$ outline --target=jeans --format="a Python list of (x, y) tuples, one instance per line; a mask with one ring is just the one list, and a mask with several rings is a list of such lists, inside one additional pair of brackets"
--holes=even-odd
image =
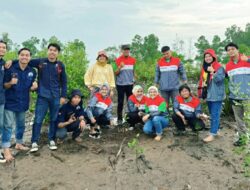
[(144, 133), (149, 134), (157, 133), (155, 134), (159, 135), (162, 135), (164, 127), (165, 129), (169, 123), (168, 119), (163, 116), (154, 116), (154, 117), (147, 120), (143, 128)]
[(122, 116), (124, 101), (125, 93), (126, 95), (126, 99), (128, 99), (131, 94), (132, 96), (132, 93), (133, 85), (127, 85), (121, 86), (123, 85), (119, 85), (115, 86), (117, 87), (118, 100), (118, 104), (117, 111), (118, 120), (122, 120)]
[(25, 112), (14, 112), (9, 110), (5, 110), (4, 113), (4, 124), (2, 138), (2, 148), (9, 148), (11, 145), (10, 140), (11, 142), (11, 137), (14, 123), (16, 123), (16, 135), (15, 133), (16, 139), (16, 143), (19, 144), (23, 144), (23, 136), (25, 129)]
[(1, 104), (0, 107), (0, 141), (1, 143), (2, 135), (4, 121), (4, 104)]
[[(185, 120), (187, 120), (188, 126), (189, 124), (191, 128), (194, 132), (195, 131), (201, 130), (205, 128), (205, 124), (202, 120), (195, 117), (191, 117), (193, 118), (185, 118)], [(182, 117), (180, 117), (176, 114), (175, 113), (172, 117), (173, 120), (175, 124), (177, 129), (181, 131), (185, 131), (185, 125), (181, 118)]]
[(178, 90), (164, 91), (161, 90), (160, 93), (161, 91), (161, 96), (163, 97), (168, 104), (169, 106), (170, 102), (170, 97), (171, 99), (172, 105), (174, 102), (175, 98), (178, 94)]
[(37, 143), (40, 137), (41, 130), (42, 124), (48, 110), (49, 108), (50, 118), (50, 122), (48, 136), (49, 141), (53, 140), (55, 139), (56, 131), (56, 121), (59, 110), (60, 104), (60, 98), (46, 98), (38, 96), (36, 104), (35, 113), (35, 117), (32, 132), (32, 137), (31, 141), (32, 143), (36, 142)]
[(73, 132), (72, 134), (72, 138), (73, 140), (78, 137), (81, 133), (81, 129), (79, 127), (80, 121), (78, 120), (71, 124), (66, 126), (67, 127), (61, 128), (57, 128), (56, 135), (56, 137), (63, 140), (64, 139), (67, 137), (67, 132)]
[(211, 123), (210, 132), (211, 135), (216, 135), (219, 129), (220, 125), (220, 117), (222, 105), (222, 101), (207, 101), (208, 108), (209, 110), (210, 116), (211, 120), (210, 118)]

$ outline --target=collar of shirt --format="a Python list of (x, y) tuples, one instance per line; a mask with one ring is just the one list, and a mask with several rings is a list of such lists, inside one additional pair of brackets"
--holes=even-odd
[(189, 98), (185, 99), (184, 100), (185, 103), (187, 103), (191, 101), (192, 99), (191, 95)]

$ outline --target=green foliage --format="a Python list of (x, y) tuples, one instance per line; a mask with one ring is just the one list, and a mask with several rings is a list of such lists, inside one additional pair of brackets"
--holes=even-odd
[(141, 135), (137, 134), (135, 138), (134, 138), (129, 142), (128, 143), (128, 147), (133, 150), (136, 156), (136, 158), (141, 154), (143, 154), (144, 150), (143, 148), (139, 146), (139, 136)]
[[(68, 78), (68, 93), (70, 93), (72, 89), (76, 89), (76, 88), (80, 89), (83, 93), (86, 98), (88, 96), (88, 92), (84, 85), (83, 77), (87, 67), (88, 63), (86, 52), (85, 44), (81, 41), (77, 39), (66, 43), (62, 43), (57, 37), (53, 36), (47, 40), (45, 39), (40, 40), (36, 37), (31, 37), (30, 39), (26, 40), (21, 45), (30, 49), (32, 53), (32, 58), (38, 58), (47, 57), (47, 47), (49, 43), (58, 43), (62, 50), (59, 56), (59, 60), (65, 64)], [(9, 37), (8, 33), (2, 33), (2, 39), (8, 43), (8, 51), (5, 56), (5, 60), (12, 60), (18, 58), (17, 53), (19, 45), (13, 43)], [(36, 93), (31, 93), (31, 102), (30, 111), (34, 112), (35, 108), (35, 102), (37, 95)]]
[(83, 79), (86, 69), (88, 62), (86, 57), (85, 46), (83, 42), (77, 39), (72, 42), (69, 42), (65, 44), (63, 51), (60, 57), (60, 60), (65, 63), (66, 67), (67, 74), (68, 80), (68, 93), (69, 93), (74, 89), (80, 89), (83, 93), (86, 98), (88, 93), (88, 92), (86, 88), (84, 87), (84, 83)]

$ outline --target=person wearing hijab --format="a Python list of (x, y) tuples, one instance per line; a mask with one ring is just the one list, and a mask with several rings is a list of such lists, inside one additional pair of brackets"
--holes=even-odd
[(157, 87), (153, 86), (150, 86), (148, 90), (149, 96), (146, 101), (145, 106), (145, 111), (146, 115), (143, 116), (144, 125), (143, 129), (144, 133), (148, 134), (148, 135), (152, 134), (156, 134), (155, 141), (160, 141), (162, 137), (163, 131), (163, 129), (167, 127), (169, 123), (167, 111), (167, 104), (164, 98), (160, 96)]
[(101, 127), (105, 128), (109, 128), (109, 124), (111, 126), (115, 125), (114, 124), (112, 112), (112, 102), (111, 98), (109, 94), (110, 89), (108, 84), (103, 84), (100, 88), (99, 92), (95, 93), (93, 96), (90, 100), (87, 107), (86, 111), (88, 118), (87, 120), (91, 127), (89, 137), (96, 139), (100, 138), (100, 133), (101, 133), (100, 129)]
[(127, 105), (128, 109), (127, 117), (127, 121), (130, 125), (131, 126), (130, 129), (132, 130), (137, 123), (143, 123), (142, 118), (145, 114), (145, 104), (147, 99), (147, 95), (146, 97), (143, 92), (143, 88), (139, 85), (135, 85), (132, 90), (132, 92), (133, 94), (129, 97)]
[(105, 51), (99, 51), (98, 53), (97, 60), (95, 64), (90, 66), (87, 70), (84, 76), (84, 82), (85, 84), (88, 88), (90, 91), (92, 97), (94, 93), (98, 92), (101, 85), (105, 83), (109, 85), (110, 87), (110, 95), (113, 96), (113, 90), (115, 87), (115, 81), (113, 69), (111, 65), (109, 64), (108, 63), (108, 57)]
[(210, 117), (211, 122), (210, 133), (207, 137), (203, 139), (205, 143), (206, 142), (210, 142), (214, 140), (214, 138), (218, 133), (218, 131), (220, 127), (220, 116), (222, 108), (222, 103), (225, 98), (225, 87), (224, 83), (225, 75), (225, 71), (222, 65), (218, 62), (217, 57), (214, 50), (212, 49), (207, 49), (204, 53), (204, 60), (201, 72), (198, 90), (198, 96), (206, 100), (208, 106)]

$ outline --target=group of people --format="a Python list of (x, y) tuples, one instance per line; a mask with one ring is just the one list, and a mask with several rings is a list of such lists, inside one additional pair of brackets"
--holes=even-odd
[[(180, 59), (173, 56), (169, 47), (165, 46), (161, 49), (162, 57), (157, 61), (154, 85), (149, 87), (145, 94), (143, 87), (135, 84), (136, 75), (135, 71), (136, 59), (130, 56), (130, 45), (121, 45), (121, 56), (116, 59), (114, 64), (109, 64), (109, 58), (105, 51), (98, 52), (97, 61), (88, 68), (84, 76), (84, 82), (90, 93), (90, 97), (86, 106), (83, 106), (83, 94), (78, 88), (71, 91), (67, 102), (67, 74), (64, 64), (57, 59), (61, 50), (58, 44), (54, 43), (48, 44), (48, 58), (31, 59), (31, 51), (27, 48), (23, 48), (18, 51), (18, 60), (9, 61), (5, 62), (3, 58), (7, 50), (7, 43), (0, 40), (0, 132), (1, 146), (3, 150), (0, 154), (0, 162), (12, 161), (14, 157), (10, 149), (13, 126), (15, 123), (15, 149), (33, 152), (39, 151), (38, 145), (42, 124), (49, 109), (49, 116), (48, 145), (50, 150), (57, 150), (57, 144), (63, 143), (68, 132), (72, 132), (72, 139), (78, 143), (82, 142), (81, 134), (85, 129), (89, 130), (89, 138), (99, 139), (103, 128), (109, 129), (115, 126), (113, 111), (113, 99), (115, 88), (117, 92), (117, 124), (122, 125), (124, 120), (128, 122), (131, 130), (137, 126), (141, 126), (145, 134), (152, 135), (156, 141), (160, 141), (164, 130), (170, 124), (170, 111), (169, 106), (173, 108), (172, 119), (179, 133), (185, 131), (188, 125), (194, 131), (205, 129), (205, 121), (210, 118), (210, 133), (203, 142), (211, 142), (219, 132), (220, 126), (220, 117), (223, 101), (225, 97), (225, 77), (229, 77), (229, 94), (237, 124), (237, 129), (235, 145), (240, 145), (242, 136), (248, 136), (248, 128), (243, 118), (250, 110), (249, 102), (250, 98), (250, 58), (239, 53), (238, 46), (230, 42), (225, 48), (230, 58), (225, 69), (219, 62), (213, 49), (204, 50), (204, 59), (202, 65), (197, 97), (192, 93), (190, 88), (187, 84), (187, 78), (185, 69)], [(25, 127), (25, 112), (29, 109), (30, 91), (37, 91), (37, 98), (35, 108), (35, 116), (32, 129), (31, 148), (24, 145), (23, 138)], [(209, 116), (202, 112), (200, 98), (206, 100), (209, 112)], [(125, 98), (127, 102), (127, 110), (123, 109)], [(183, 84), (180, 85), (180, 77)], [(235, 90), (237, 85), (237, 93)]]

